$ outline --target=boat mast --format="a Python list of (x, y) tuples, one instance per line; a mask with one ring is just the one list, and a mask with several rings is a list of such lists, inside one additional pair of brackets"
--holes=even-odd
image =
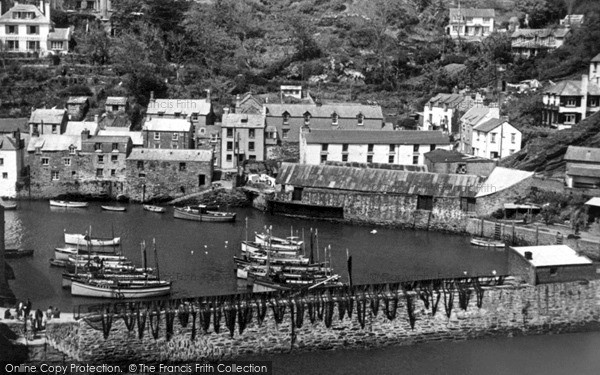
[(318, 229), (315, 229), (315, 238), (316, 242), (317, 256), (317, 262), (320, 263), (319, 249), (318, 236)]
[[(155, 261), (156, 273), (158, 279), (160, 280), (159, 265), (157, 253), (157, 250), (155, 238), (153, 238), (153, 244)], [(147, 275), (146, 276), (147, 278)]]
[(332, 262), (331, 249), (331, 245), (328, 245), (329, 264), (329, 274), (331, 275), (333, 267), (332, 266)]

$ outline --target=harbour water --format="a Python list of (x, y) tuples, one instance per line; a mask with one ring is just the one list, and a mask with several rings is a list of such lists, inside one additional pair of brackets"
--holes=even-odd
[[(69, 291), (61, 287), (61, 269), (48, 266), (54, 247), (63, 246), (63, 231), (85, 233), (91, 226), (92, 236), (120, 236), (122, 240), (121, 250), (137, 264), (141, 265), (141, 242), (146, 241), (150, 266), (154, 265), (152, 240), (156, 239), (161, 276), (169, 278), (174, 282), (173, 297), (179, 297), (229, 293), (245, 290), (244, 284), (237, 281), (234, 274), (232, 256), (238, 252), (240, 241), (271, 224), (275, 235), (286, 236), (293, 230), (294, 234), (307, 239), (310, 228), (317, 228), (321, 258), (325, 246), (331, 245), (333, 265), (346, 282), (346, 248), (353, 257), (353, 279), (356, 284), (387, 282), (418, 278), (445, 277), (506, 272), (506, 255), (504, 251), (480, 249), (469, 245), (468, 237), (440, 233), (349, 225), (338, 223), (271, 216), (251, 209), (235, 209), (238, 215), (236, 223), (201, 223), (174, 219), (170, 209), (165, 215), (144, 211), (140, 205), (130, 205), (125, 213), (102, 211), (99, 204), (93, 204), (87, 209), (50, 208), (46, 201), (20, 202), (19, 210), (5, 212), (7, 247), (33, 248), (36, 252), (33, 258), (10, 260), (17, 278), (10, 285), (19, 299), (32, 299), (35, 308), (46, 308), (50, 304), (69, 312), (75, 305), (96, 303), (103, 300), (71, 297)], [(284, 354), (262, 359), (273, 359), (275, 374), (356, 374), (367, 373), (390, 374), (595, 374), (600, 373), (600, 333), (583, 333), (566, 335), (510, 338), (446, 343), (434, 343), (403, 347), (393, 347), (361, 351), (357, 350)]]

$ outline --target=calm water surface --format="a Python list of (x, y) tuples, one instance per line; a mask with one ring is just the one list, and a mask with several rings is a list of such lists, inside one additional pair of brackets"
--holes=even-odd
[[(200, 223), (173, 219), (171, 209), (165, 214), (146, 212), (138, 205), (129, 205), (126, 213), (102, 211), (98, 203), (86, 209), (51, 208), (46, 201), (20, 202), (19, 210), (5, 212), (7, 247), (19, 246), (36, 249), (35, 257), (28, 259), (9, 260), (18, 278), (10, 284), (19, 299), (31, 298), (35, 308), (45, 308), (49, 305), (58, 306), (64, 311), (70, 311), (75, 305), (94, 303), (102, 300), (71, 297), (69, 291), (61, 288), (61, 269), (48, 266), (54, 247), (63, 246), (63, 231), (84, 233), (91, 226), (93, 236), (122, 236), (121, 250), (137, 264), (141, 265), (141, 242), (146, 241), (149, 259), (153, 265), (152, 239), (156, 240), (161, 275), (173, 280), (173, 297), (188, 297), (210, 294), (234, 293), (246, 289), (235, 277), (232, 256), (239, 252), (239, 243), (246, 238), (245, 218), (248, 218), (248, 233), (251, 238), (253, 233), (272, 225), (275, 235), (288, 236), (291, 229), (301, 237), (303, 228), (307, 239), (309, 228), (318, 228), (320, 249), (331, 244), (334, 268), (347, 280), (345, 259), (347, 248), (353, 257), (353, 275), (355, 283), (377, 283), (404, 279), (485, 274), (495, 270), (500, 274), (506, 272), (506, 254), (502, 251), (490, 251), (470, 246), (467, 237), (430, 232), (378, 228), (273, 216), (250, 209), (235, 209), (239, 219), (234, 223)], [(275, 374), (543, 374), (547, 375), (570, 374), (586, 375), (600, 374), (600, 333), (479, 340), (454, 343), (436, 343), (369, 350), (283, 354), (273, 357)]]

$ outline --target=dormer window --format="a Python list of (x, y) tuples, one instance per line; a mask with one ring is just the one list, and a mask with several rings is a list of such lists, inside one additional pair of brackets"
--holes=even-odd
[(287, 111), (282, 114), (283, 122), (284, 126), (285, 125), (289, 124), (290, 115)]
[(75, 155), (76, 151), (76, 147), (74, 145), (70, 145), (72, 146), (69, 146), (69, 154), (74, 155)]
[(160, 132), (154, 132), (154, 140), (160, 140)]
[(357, 125), (361, 126), (364, 125), (364, 115), (361, 113), (360, 112), (357, 116)]
[(101, 151), (102, 149), (102, 144), (100, 143), (95, 143), (94, 146), (95, 151)]
[(305, 125), (309, 125), (311, 117), (311, 114), (308, 112), (306, 112), (303, 114), (304, 120)]
[(179, 133), (175, 132), (172, 135), (172, 140), (174, 141), (178, 141), (179, 137)]
[(331, 116), (332, 120), (332, 125), (338, 125), (338, 114), (334, 112)]

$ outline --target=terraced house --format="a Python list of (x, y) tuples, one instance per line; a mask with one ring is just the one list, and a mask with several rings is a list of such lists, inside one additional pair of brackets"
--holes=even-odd
[(541, 52), (549, 52), (563, 45), (565, 38), (570, 34), (570, 29), (565, 27), (560, 27), (558, 28), (530, 29), (521, 29), (515, 30), (511, 36), (511, 47), (513, 54), (519, 56), (527, 58), (534, 56)]

